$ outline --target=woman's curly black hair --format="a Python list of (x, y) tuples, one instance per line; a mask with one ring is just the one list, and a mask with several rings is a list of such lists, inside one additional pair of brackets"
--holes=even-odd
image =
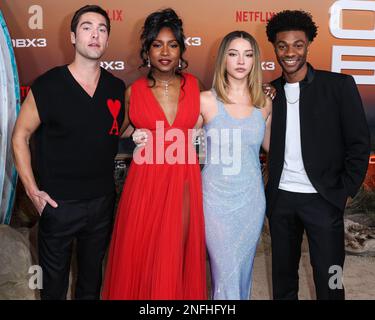
[(266, 27), (266, 31), (268, 39), (271, 43), (275, 42), (277, 33), (285, 31), (304, 31), (306, 35), (311, 43), (317, 35), (317, 27), (312, 18), (311, 14), (307, 12), (299, 10), (285, 10), (278, 13), (271, 18), (268, 23)]
[[(183, 25), (182, 21), (173, 9), (168, 8), (163, 10), (151, 13), (145, 20), (141, 36), (141, 45), (140, 56), (142, 60), (142, 63), (140, 67), (146, 67), (147, 65), (148, 53), (153, 41), (154, 41), (162, 28), (166, 27), (170, 29), (173, 33), (179, 46), (180, 50), (181, 67), (175, 69), (175, 74), (182, 76), (183, 80), (185, 80), (181, 72), (184, 69), (188, 67), (188, 62), (183, 58), (183, 54), (186, 49), (185, 41), (185, 37), (182, 25)], [(151, 68), (146, 77), (152, 81), (152, 88), (155, 84), (155, 80), (152, 75)]]

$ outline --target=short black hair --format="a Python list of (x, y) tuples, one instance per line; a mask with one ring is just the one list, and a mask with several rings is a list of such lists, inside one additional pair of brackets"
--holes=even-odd
[(304, 31), (306, 35), (311, 43), (317, 35), (317, 28), (318, 28), (312, 19), (312, 15), (310, 13), (300, 10), (285, 10), (278, 13), (271, 18), (268, 22), (266, 27), (266, 31), (269, 42), (273, 43), (275, 42), (277, 33), (285, 31)]
[[(170, 8), (165, 9), (151, 13), (145, 20), (141, 36), (141, 45), (140, 56), (142, 60), (142, 63), (140, 67), (146, 67), (148, 62), (148, 53), (153, 42), (159, 34), (160, 30), (166, 27), (170, 29), (174, 35), (180, 49), (181, 68), (177, 68), (175, 72), (176, 74), (180, 75), (184, 78), (180, 71), (188, 67), (188, 63), (183, 57), (183, 53), (186, 51), (185, 38), (183, 27), (183, 23), (174, 10)], [(150, 70), (148, 74), (148, 78), (155, 84), (155, 81)]]
[(105, 18), (108, 34), (110, 33), (111, 26), (109, 17), (106, 11), (99, 6), (95, 5), (87, 5), (78, 9), (75, 13), (71, 21), (71, 32), (76, 33), (77, 26), (80, 18), (83, 14), (90, 12), (92, 12), (100, 14)]

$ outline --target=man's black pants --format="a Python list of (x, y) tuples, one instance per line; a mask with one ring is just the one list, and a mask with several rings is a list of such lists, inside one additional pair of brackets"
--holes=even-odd
[(272, 265), (273, 299), (298, 299), (298, 286), (299, 282), (298, 271), (301, 254), (301, 246), (304, 230), (306, 230), (309, 248), (317, 299), (344, 299), (344, 289), (340, 279), (336, 279), (343, 269), (345, 256), (344, 241), (344, 231), (343, 212), (330, 203), (318, 194), (307, 194), (290, 192), (279, 190), (278, 197), (269, 218), (272, 247)]
[(69, 282), (69, 274), (71, 261), (73, 240), (77, 239), (77, 261), (78, 271), (75, 295), (75, 299), (99, 299), (102, 280), (102, 264), (111, 234), (114, 211), (115, 193), (89, 200), (56, 200), (59, 208), (54, 208), (47, 204), (42, 213), (39, 223), (38, 248), (39, 252), (39, 263), (43, 272), (43, 288), (40, 292), (42, 300), (49, 299), (59, 300), (66, 298)]

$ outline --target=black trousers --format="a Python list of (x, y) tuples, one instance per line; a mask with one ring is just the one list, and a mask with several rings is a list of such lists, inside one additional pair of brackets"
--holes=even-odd
[(308, 194), (289, 192), (280, 190), (273, 210), (270, 215), (269, 219), (272, 247), (272, 267), (273, 299), (281, 299), (294, 300), (298, 299), (299, 278), (298, 271), (301, 254), (301, 246), (304, 230), (306, 230), (309, 248), (317, 299), (319, 300), (344, 299), (344, 288), (339, 285), (338, 281), (332, 281), (332, 277), (339, 275), (339, 268), (343, 269), (345, 256), (344, 241), (344, 231), (343, 212), (331, 204), (318, 194)]
[(51, 299), (55, 300), (66, 299), (68, 289), (73, 240), (77, 239), (77, 263), (78, 271), (75, 295), (75, 299), (99, 299), (102, 280), (102, 263), (110, 238), (113, 224), (115, 193), (90, 200), (56, 200), (59, 208), (54, 208), (47, 204), (42, 213), (39, 223), (38, 245), (39, 257), (39, 263), (43, 272), (43, 288), (40, 292), (42, 300)]

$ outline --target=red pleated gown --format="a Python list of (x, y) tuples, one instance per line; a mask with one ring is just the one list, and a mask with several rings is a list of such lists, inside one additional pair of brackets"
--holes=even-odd
[(150, 89), (146, 78), (141, 78), (132, 84), (129, 108), (129, 116), (135, 127), (149, 129), (147, 146), (135, 151), (128, 173), (119, 204), (111, 242), (102, 295), (102, 299), (127, 299), (131, 300), (166, 299), (206, 299), (206, 276), (204, 226), (200, 169), (189, 131), (196, 124), (199, 114), (199, 89), (197, 81), (192, 75), (185, 73), (185, 85), (181, 79), (180, 95), (177, 114), (173, 124), (169, 124), (161, 107)]

